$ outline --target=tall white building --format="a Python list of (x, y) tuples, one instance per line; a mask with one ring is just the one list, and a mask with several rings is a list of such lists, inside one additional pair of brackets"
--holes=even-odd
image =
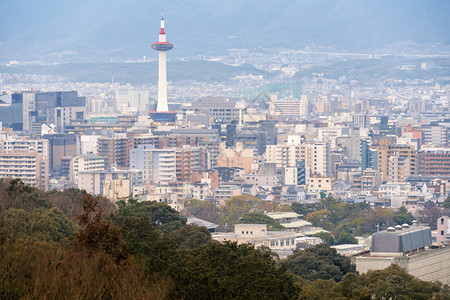
[(327, 175), (328, 156), (329, 152), (329, 147), (327, 143), (323, 143), (317, 142), (319, 143), (307, 144), (307, 152), (306, 167), (309, 168), (311, 174), (324, 176)]
[(160, 183), (161, 184), (167, 184), (176, 181), (176, 148), (155, 149), (153, 145), (139, 145), (137, 149), (132, 149), (130, 152), (130, 168), (143, 171), (143, 180), (154, 184)]
[(299, 106), (300, 104), (300, 116), (307, 118), (308, 117), (310, 113), (310, 109), (309, 100), (307, 95), (301, 95), (300, 101)]
[(267, 145), (265, 156), (267, 163), (277, 163), (277, 168), (296, 167), (296, 163), (301, 160), (306, 160), (307, 154), (307, 148), (306, 144), (280, 144), (276, 145)]

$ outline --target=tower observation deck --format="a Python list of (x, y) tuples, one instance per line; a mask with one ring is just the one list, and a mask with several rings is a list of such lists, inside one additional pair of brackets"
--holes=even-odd
[(167, 94), (166, 56), (166, 51), (171, 50), (174, 46), (170, 43), (166, 41), (166, 36), (164, 28), (164, 19), (162, 16), (161, 21), (161, 30), (159, 34), (159, 41), (153, 44), (152, 44), (151, 48), (159, 52), (159, 62), (158, 85), (158, 91), (157, 106), (156, 111), (151, 111), (149, 114), (151, 118), (155, 121), (164, 122), (174, 122), (176, 118), (176, 112), (172, 111), (169, 111), (168, 107)]

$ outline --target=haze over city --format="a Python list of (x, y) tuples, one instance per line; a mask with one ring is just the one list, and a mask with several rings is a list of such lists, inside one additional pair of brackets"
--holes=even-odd
[(450, 1), (400, 0), (198, 1), (52, 1), (8, 0), (0, 2), (0, 205), (0, 298), (161, 299), (366, 299), (371, 298), (450, 299), (450, 264)]

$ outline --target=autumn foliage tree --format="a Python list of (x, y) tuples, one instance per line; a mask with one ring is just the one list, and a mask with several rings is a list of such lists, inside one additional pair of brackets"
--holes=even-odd
[(81, 228), (76, 236), (77, 242), (74, 248), (92, 250), (96, 251), (100, 250), (112, 256), (117, 264), (119, 264), (127, 260), (129, 256), (125, 241), (122, 238), (118, 228), (103, 220), (102, 210), (94, 196), (87, 194), (83, 196), (83, 213), (77, 216)]

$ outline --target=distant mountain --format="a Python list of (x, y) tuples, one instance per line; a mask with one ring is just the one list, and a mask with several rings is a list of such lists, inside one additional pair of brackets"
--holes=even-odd
[(298, 48), (313, 44), (353, 51), (379, 49), (394, 44), (402, 45), (406, 42), (410, 44), (435, 43), (450, 45), (450, 0), (291, 0), (176, 0), (172, 1), (156, 0), (89, 0), (56, 1), (50, 0), (1, 0), (0, 5), (0, 61), (21, 60), (74, 61), (121, 59), (156, 56), (149, 46), (157, 40), (161, 7), (165, 10), (167, 38), (176, 46), (171, 52), (174, 57), (207, 53), (219, 54), (226, 49), (235, 48), (279, 47)]
[[(142, 84), (156, 83), (158, 74), (158, 62), (142, 63), (120, 63), (108, 62), (104, 63), (86, 62), (84, 63), (71, 63), (44, 65), (20, 65), (4, 66), (0, 65), (0, 73), (19, 74), (28, 74), (60, 76), (65, 80), (73, 82), (110, 82), (114, 77), (114, 81), (122, 83)], [(206, 82), (223, 82), (228, 80), (237, 75), (244, 74), (262, 75), (267, 78), (271, 76), (270, 73), (256, 68), (252, 65), (246, 64), (238, 66), (231, 66), (219, 62), (201, 61), (194, 61), (180, 61), (168, 62), (167, 80), (172, 81), (183, 81), (192, 80)]]

